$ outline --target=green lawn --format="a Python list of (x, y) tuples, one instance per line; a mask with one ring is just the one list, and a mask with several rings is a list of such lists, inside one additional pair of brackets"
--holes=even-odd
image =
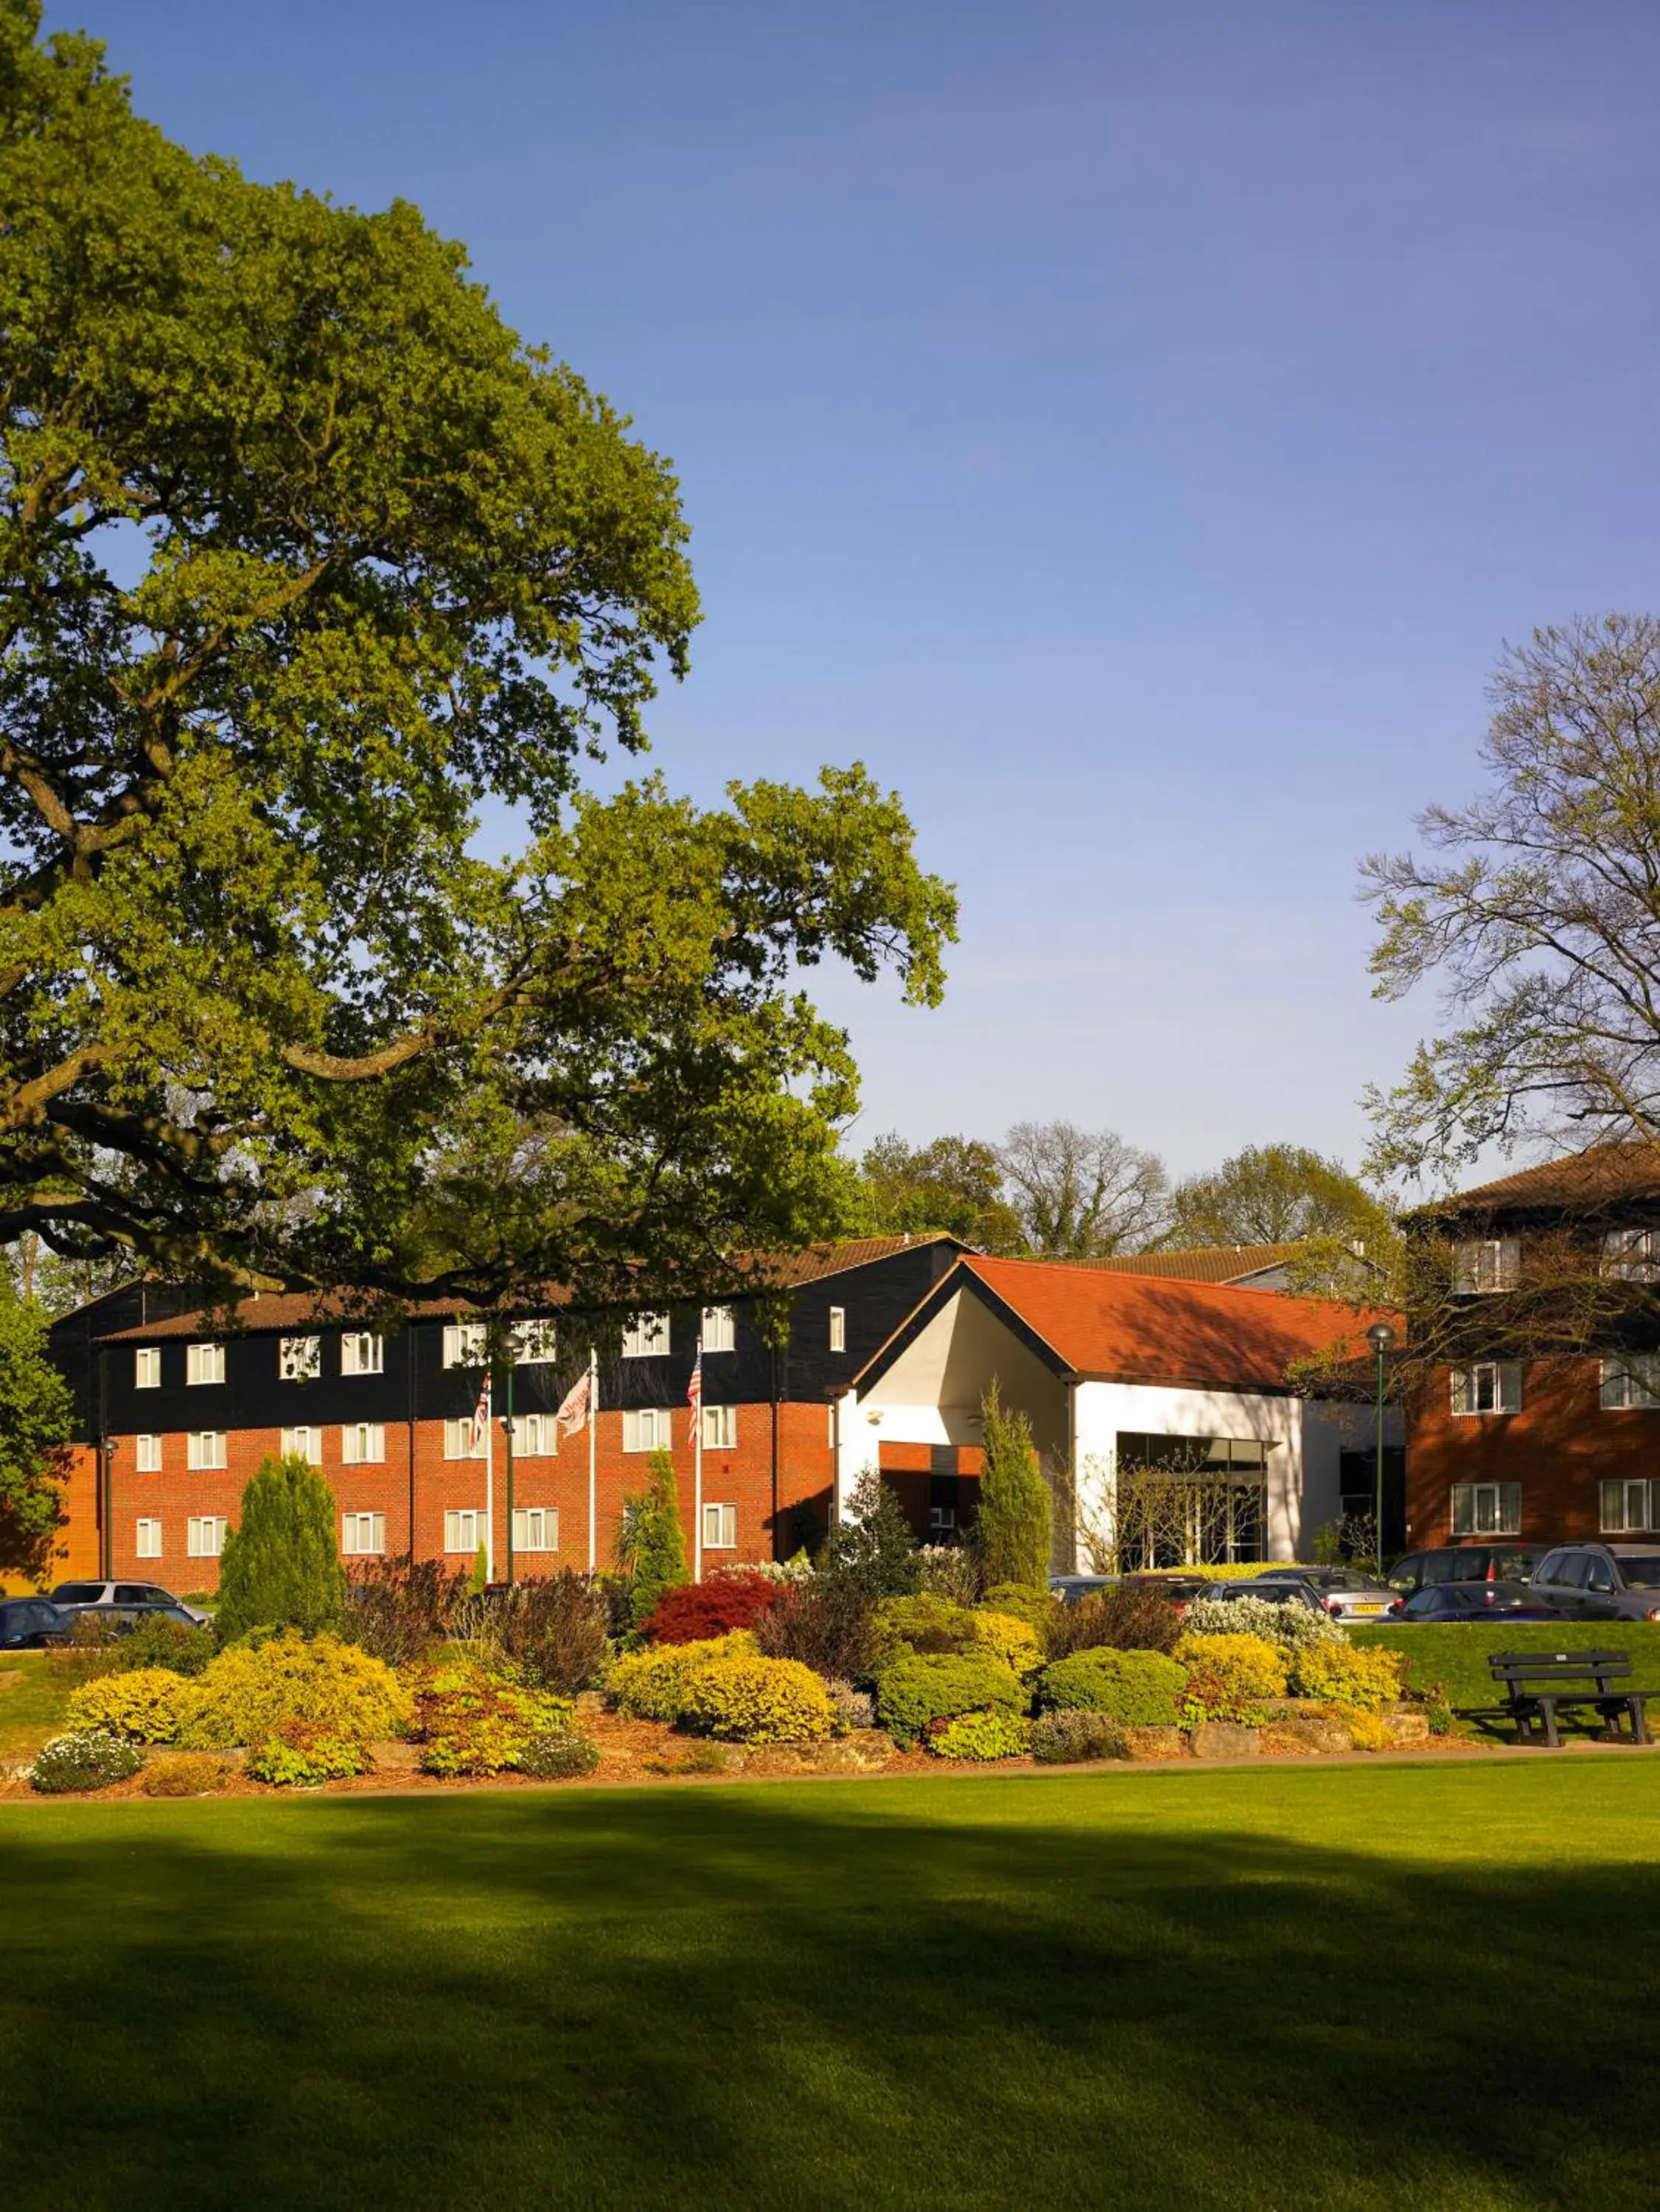
[(51, 1674), (45, 1654), (21, 1652), (0, 1660), (0, 1760), (19, 1759), (30, 1754), (62, 1724), (69, 1692)]
[[(1493, 1651), (1523, 1650), (1580, 1651), (1599, 1649), (1625, 1651), (1633, 1662), (1633, 1687), (1654, 1691), (1657, 1695), (1650, 1723), (1660, 1732), (1660, 1625), (1622, 1620), (1506, 1624), (1501, 1620), (1468, 1624), (1398, 1627), (1384, 1625), (1351, 1628), (1350, 1638), (1359, 1644), (1382, 1644), (1411, 1656), (1410, 1683), (1414, 1688), (1437, 1679), (1445, 1683), (1453, 1708), (1495, 1708), (1499, 1697), (1487, 1662)], [(1593, 1713), (1564, 1717), (1564, 1723), (1592, 1733), (1602, 1725)], [(1504, 1723), (1499, 1733), (1508, 1737), (1513, 1731)]]
[(1660, 1931), (1660, 1758), (1567, 1753), (1493, 1765), (1169, 1772), (278, 1802), (33, 1803), (0, 1808), (0, 1884), (8, 1939), (0, 2031), (0, 2129), (8, 2199), (28, 2205), (624, 2209), (1102, 2208), (1127, 2212), (1651, 2207), (1660, 2191), (1660, 2065), (1654, 2011)]

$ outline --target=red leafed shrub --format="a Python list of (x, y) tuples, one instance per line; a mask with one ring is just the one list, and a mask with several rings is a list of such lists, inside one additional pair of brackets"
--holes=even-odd
[(759, 1573), (737, 1572), (721, 1576), (703, 1583), (680, 1586), (665, 1592), (644, 1625), (646, 1635), (656, 1644), (682, 1644), (712, 1638), (737, 1629), (747, 1629), (779, 1602), (788, 1585)]

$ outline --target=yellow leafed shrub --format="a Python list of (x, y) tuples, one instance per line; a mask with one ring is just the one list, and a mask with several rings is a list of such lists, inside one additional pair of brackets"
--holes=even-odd
[(1284, 1652), (1264, 1638), (1250, 1634), (1184, 1636), (1176, 1644), (1174, 1656), (1189, 1669), (1183, 1707), (1190, 1718), (1233, 1721), (1249, 1725), (1260, 1723), (1263, 1702), (1286, 1695), (1287, 1682)]
[(984, 1653), (1002, 1661), (1023, 1678), (1035, 1674), (1044, 1663), (1038, 1632), (1027, 1620), (992, 1609), (980, 1608), (972, 1613), (973, 1637), (966, 1648), (971, 1654)]
[(195, 1686), (185, 1678), (165, 1668), (151, 1668), (101, 1676), (82, 1684), (71, 1693), (66, 1713), (71, 1729), (109, 1729), (130, 1741), (148, 1743), (169, 1743), (179, 1738), (184, 1698)]
[(712, 1662), (730, 1657), (757, 1656), (755, 1638), (748, 1631), (736, 1631), (724, 1637), (679, 1644), (657, 1645), (617, 1660), (606, 1680), (605, 1694), (616, 1709), (628, 1717), (676, 1723), (685, 1712), (693, 1686), (701, 1671)]
[(220, 1749), (242, 1744), (263, 1745), (286, 1722), (310, 1723), (342, 1739), (360, 1743), (391, 1737), (403, 1732), (411, 1716), (411, 1693), (384, 1662), (327, 1633), (309, 1638), (290, 1631), (258, 1644), (238, 1644), (222, 1651), (196, 1682), (183, 1686), (179, 1741), (190, 1749)]
[(1387, 1723), (1377, 1712), (1351, 1707), (1343, 1709), (1336, 1715), (1348, 1729), (1352, 1749), (1363, 1752), (1387, 1751), (1395, 1747), (1394, 1737)]
[(835, 1712), (824, 1681), (807, 1666), (797, 1661), (736, 1655), (712, 1660), (699, 1670), (690, 1686), (684, 1717), (691, 1725), (717, 1738), (746, 1743), (797, 1742), (824, 1740), (831, 1735)]
[(1292, 1687), (1299, 1695), (1360, 1711), (1376, 1712), (1398, 1700), (1406, 1663), (1403, 1655), (1383, 1647), (1363, 1648), (1342, 1644), (1321, 1642), (1310, 1644), (1293, 1654)]

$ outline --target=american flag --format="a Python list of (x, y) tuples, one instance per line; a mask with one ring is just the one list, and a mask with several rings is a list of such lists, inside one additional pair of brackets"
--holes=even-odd
[(688, 1441), (696, 1443), (702, 1394), (701, 1364), (703, 1354), (702, 1340), (699, 1338), (694, 1364), (688, 1388), (688, 1401), (692, 1410), (688, 1431)]
[(556, 1425), (560, 1433), (569, 1434), (583, 1426), (590, 1415), (591, 1370), (585, 1368), (579, 1380), (572, 1388), (560, 1406), (555, 1415)]
[(470, 1450), (476, 1453), (488, 1433), (491, 1417), (491, 1391), (490, 1378), (487, 1374), (479, 1399), (473, 1413), (469, 1435)]

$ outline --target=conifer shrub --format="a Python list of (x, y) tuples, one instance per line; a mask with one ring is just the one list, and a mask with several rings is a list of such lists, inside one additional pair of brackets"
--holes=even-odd
[(753, 1629), (760, 1616), (780, 1604), (793, 1586), (758, 1572), (726, 1571), (702, 1583), (683, 1585), (665, 1592), (643, 1626), (645, 1634), (655, 1644), (680, 1644), (703, 1641), (741, 1629)]
[(649, 1488), (643, 1496), (629, 1501), (630, 1544), (633, 1566), (631, 1602), (633, 1626), (642, 1626), (667, 1592), (689, 1582), (684, 1534), (680, 1516), (676, 1480), (670, 1452), (661, 1449), (652, 1453), (648, 1464)]
[(1253, 1634), (1289, 1652), (1311, 1644), (1344, 1644), (1348, 1640), (1343, 1627), (1322, 1610), (1300, 1604), (1281, 1604), (1252, 1596), (1232, 1601), (1201, 1598), (1189, 1604), (1180, 1620), (1184, 1636)]
[(1006, 1582), (988, 1586), (978, 1600), (978, 1609), (996, 1612), (1026, 1621), (1043, 1640), (1052, 1626), (1057, 1615), (1064, 1609), (1061, 1600), (1047, 1589)]
[(852, 1583), (874, 1600), (915, 1594), (921, 1587), (922, 1570), (918, 1545), (894, 1492), (875, 1469), (867, 1469), (858, 1479), (849, 1500), (847, 1516), (831, 1529), (819, 1558), (819, 1573), (826, 1582)]
[(221, 1647), (231, 1644), (255, 1627), (293, 1628), (307, 1636), (339, 1626), (347, 1585), (340, 1554), (334, 1496), (324, 1479), (301, 1457), (265, 1460), (245, 1487), (238, 1524), (227, 1531), (221, 1559), (220, 1598), (213, 1626)]
[(609, 1703), (627, 1717), (675, 1723), (683, 1718), (695, 1678), (705, 1667), (724, 1658), (756, 1654), (755, 1640), (748, 1632), (737, 1631), (722, 1638), (690, 1644), (657, 1645), (621, 1656), (612, 1668), (606, 1680), (605, 1694)]
[(998, 1658), (1023, 1677), (1037, 1674), (1045, 1661), (1037, 1633), (1026, 1620), (984, 1607), (972, 1613), (972, 1631), (968, 1650), (984, 1652)]
[(914, 1653), (930, 1655), (963, 1652), (975, 1641), (977, 1616), (972, 1609), (928, 1593), (884, 1598), (875, 1607), (878, 1623), (896, 1650), (901, 1646)]
[(1092, 1647), (1047, 1665), (1039, 1679), (1039, 1702), (1048, 1710), (1081, 1708), (1106, 1714), (1125, 1725), (1175, 1725), (1187, 1679), (1186, 1669), (1175, 1660), (1156, 1652)]
[(82, 1685), (70, 1693), (65, 1716), (72, 1729), (105, 1729), (138, 1743), (169, 1743), (178, 1739), (189, 1686), (184, 1677), (157, 1667), (104, 1675)]
[(142, 1753), (130, 1740), (109, 1729), (99, 1729), (66, 1732), (51, 1739), (39, 1752), (29, 1771), (30, 1786), (41, 1795), (96, 1791), (136, 1774), (144, 1763)]
[(1046, 1593), (1052, 1540), (1052, 1505), (1049, 1489), (1039, 1471), (1028, 1419), (1023, 1413), (1003, 1409), (995, 1379), (982, 1401), (983, 1468), (972, 1539), (982, 1583), (988, 1588), (1009, 1583)]
[(1026, 1755), (1029, 1747), (1029, 1723), (1021, 1716), (998, 1709), (972, 1711), (936, 1724), (923, 1738), (924, 1748), (931, 1755), (942, 1759), (986, 1762)]
[(143, 1766), (140, 1785), (145, 1796), (161, 1798), (183, 1798), (213, 1794), (225, 1787), (230, 1771), (223, 1759), (207, 1753), (179, 1753), (148, 1759)]
[(795, 1661), (765, 1658), (758, 1654), (736, 1653), (710, 1661), (697, 1670), (689, 1685), (684, 1709), (686, 1723), (700, 1732), (724, 1741), (748, 1743), (776, 1743), (822, 1741), (832, 1734), (836, 1714), (825, 1683), (814, 1671)]
[(1286, 1695), (1287, 1682), (1285, 1656), (1279, 1647), (1254, 1634), (1183, 1636), (1174, 1656), (1187, 1666), (1188, 1676), (1184, 1701), (1184, 1717), (1190, 1720), (1228, 1721), (1249, 1726), (1262, 1724), (1266, 1702)]
[(1364, 1752), (1383, 1752), (1395, 1748), (1394, 1736), (1387, 1723), (1378, 1713), (1349, 1705), (1333, 1707), (1333, 1714), (1348, 1731), (1351, 1749)]
[(208, 1750), (262, 1743), (285, 1721), (316, 1723), (349, 1741), (362, 1742), (388, 1738), (401, 1733), (410, 1717), (410, 1693), (391, 1670), (372, 1655), (330, 1634), (306, 1638), (291, 1631), (266, 1639), (240, 1644), (224, 1650), (181, 1698), (179, 1741), (186, 1748)]
[(1344, 1644), (1311, 1643), (1292, 1654), (1290, 1684), (1294, 1693), (1352, 1711), (1377, 1711), (1400, 1700), (1406, 1667), (1405, 1656), (1379, 1645), (1361, 1649)]
[(933, 1723), (972, 1711), (997, 1709), (1023, 1716), (1028, 1706), (1028, 1693), (1011, 1669), (998, 1660), (988, 1656), (942, 1654), (907, 1656), (883, 1671), (877, 1682), (877, 1714), (881, 1723), (899, 1741), (914, 1742), (923, 1736)]

